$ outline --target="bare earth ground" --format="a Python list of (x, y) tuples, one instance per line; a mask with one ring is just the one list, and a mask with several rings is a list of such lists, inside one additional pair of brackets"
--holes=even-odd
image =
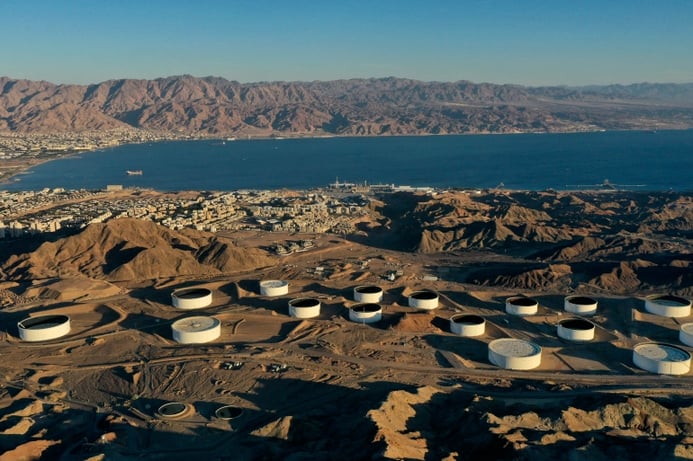
[[(693, 204), (689, 195), (502, 193), (474, 197), (453, 192), (439, 197), (401, 195), (375, 206), (374, 215), (358, 224), (360, 232), (345, 239), (329, 234), (294, 235), (251, 231), (217, 235), (195, 232), (177, 233), (144, 221), (122, 219), (88, 227), (79, 235), (48, 241), (23, 256), (11, 243), (0, 269), (6, 281), (0, 283), (0, 381), (0, 460), (33, 459), (189, 459), (195, 455), (228, 460), (302, 459), (545, 460), (693, 459), (693, 377), (650, 374), (633, 366), (632, 346), (648, 340), (677, 344), (680, 325), (692, 320), (658, 317), (644, 310), (645, 295), (669, 291), (688, 297), (693, 289), (690, 231), (693, 227)], [(569, 315), (563, 309), (564, 296), (575, 293), (593, 296), (599, 303), (594, 341), (572, 344), (557, 337), (556, 324)], [(508, 371), (489, 364), (488, 342), (507, 337), (531, 340), (542, 347), (541, 366), (531, 371)], [(20, 341), (16, 324), (28, 316), (63, 313), (71, 318), (71, 332), (61, 339), (35, 343)], [(172, 340), (171, 323), (192, 315), (212, 315), (221, 321), (221, 336), (208, 344), (182, 345)], [(371, 326), (348, 321), (354, 286), (373, 283), (384, 289), (383, 320)], [(171, 292), (182, 287), (207, 287), (214, 293), (211, 307), (184, 312), (171, 307)], [(487, 322), (485, 335), (467, 339), (450, 333), (449, 317), (460, 312), (481, 315)], [(288, 317), (288, 300), (307, 296), (321, 300), (321, 316), (305, 320)], [(505, 298), (519, 294), (534, 297), (540, 305), (537, 315), (516, 318), (505, 313)], [(441, 305), (431, 312), (408, 308), (408, 294), (421, 288), (437, 291)], [(266, 251), (275, 241), (313, 239), (314, 248), (280, 257)], [(291, 292), (275, 299), (259, 296), (259, 280), (288, 280)], [(177, 418), (162, 416), (158, 410), (166, 402), (183, 402), (185, 411)], [(239, 417), (225, 421), (214, 414), (224, 404), (242, 410)]]
[[(644, 293), (616, 294), (579, 290), (599, 300), (596, 340), (585, 344), (570, 343), (556, 337), (556, 324), (568, 315), (563, 310), (564, 291), (553, 289), (524, 290), (460, 282), (465, 266), (479, 263), (482, 254), (470, 249), (462, 255), (411, 253), (374, 247), (330, 235), (283, 235), (249, 232), (232, 235), (241, 247), (258, 248), (284, 238), (313, 238), (316, 246), (306, 252), (270, 257), (270, 265), (233, 274), (173, 277), (125, 282), (78, 281), (89, 296), (75, 294), (76, 282), (46, 281), (32, 287), (8, 281), (1, 288), (13, 294), (23, 291), (24, 300), (3, 309), (0, 361), (0, 459), (189, 459), (195, 455), (232, 460), (293, 459), (693, 459), (693, 377), (658, 376), (638, 369), (632, 363), (632, 346), (647, 340), (678, 344), (678, 327), (691, 318), (675, 319), (654, 316), (644, 310)], [(541, 366), (531, 371), (506, 371), (488, 363), (487, 344), (495, 338), (527, 338), (543, 347)], [(71, 334), (45, 343), (26, 343), (19, 340), (15, 323), (27, 317), (46, 313), (70, 315)], [(222, 337), (203, 345), (179, 345), (172, 340), (171, 322), (192, 315), (211, 315), (222, 321)], [(383, 320), (373, 325), (356, 324), (347, 319), (354, 286), (373, 283), (384, 288)], [(171, 291), (192, 285), (212, 289), (213, 305), (190, 313), (171, 308)], [(484, 336), (464, 339), (449, 332), (449, 317), (458, 312), (479, 314), (488, 321)], [(303, 320), (288, 317), (287, 300), (301, 296), (316, 297), (323, 303), (320, 318)], [(534, 297), (541, 304), (537, 315), (523, 318), (505, 315), (505, 298), (519, 293)], [(407, 308), (407, 295), (423, 287), (440, 293), (440, 308), (429, 312)], [(260, 297), (257, 281), (266, 279), (289, 280), (291, 294), (277, 298)], [(186, 414), (174, 419), (159, 416), (158, 407), (173, 400), (189, 405)], [(229, 421), (216, 418), (215, 411), (224, 404), (243, 409), (241, 416)], [(382, 276), (398, 269), (403, 275), (390, 282)], [(243, 362), (239, 369), (226, 369), (227, 362)], [(434, 272), (439, 280), (422, 280)]]

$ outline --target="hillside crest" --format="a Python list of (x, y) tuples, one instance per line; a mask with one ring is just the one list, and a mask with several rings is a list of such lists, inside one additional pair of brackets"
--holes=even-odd
[(401, 78), (357, 79), (326, 81), (241, 83), (216, 77), (197, 77), (182, 75), (151, 80), (121, 79), (86, 85), (60, 84), (0, 77), (0, 132), (66, 132), (131, 128), (202, 135), (381, 135), (593, 131), (603, 129), (656, 129), (693, 127), (693, 84), (643, 84), (578, 87), (529, 87), (463, 81), (451, 82), (426, 82)]

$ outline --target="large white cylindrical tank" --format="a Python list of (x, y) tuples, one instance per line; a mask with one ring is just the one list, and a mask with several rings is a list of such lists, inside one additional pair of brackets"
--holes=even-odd
[(289, 315), (292, 317), (304, 319), (316, 317), (320, 315), (321, 304), (319, 300), (314, 298), (297, 298), (289, 301)]
[(691, 354), (683, 349), (675, 346), (661, 343), (648, 342), (636, 345), (633, 350), (633, 363), (640, 368), (653, 373), (671, 375), (681, 375), (690, 372)]
[(535, 315), (538, 310), (538, 302), (532, 298), (521, 296), (516, 296), (506, 299), (506, 313), (519, 316), (524, 316)]
[(557, 329), (557, 333), (559, 337), (570, 341), (582, 342), (583, 341), (590, 341), (594, 339), (595, 333), (595, 325), (588, 320), (577, 318), (572, 318), (559, 321)]
[(486, 320), (482, 317), (477, 315), (467, 314), (456, 314), (451, 317), (449, 321), (450, 323), (450, 331), (458, 335), (466, 337), (473, 337), (483, 335), (485, 332)]
[(50, 340), (59, 338), (70, 333), (70, 318), (66, 315), (42, 315), (44, 316), (29, 317), (17, 323), (19, 336), (23, 341), (33, 342)]
[(173, 339), (177, 342), (183, 344), (197, 344), (209, 342), (218, 338), (221, 333), (221, 322), (217, 319), (213, 317), (199, 316), (194, 316), (181, 319), (174, 322), (171, 326)]
[(681, 325), (679, 333), (679, 340), (684, 344), (689, 346), (693, 346), (693, 323), (686, 323)]
[(185, 288), (176, 290), (172, 294), (172, 303), (175, 308), (186, 310), (203, 308), (209, 306), (212, 302), (212, 290), (205, 288)]
[(260, 295), (271, 297), (280, 296), (288, 294), (289, 288), (289, 284), (287, 281), (279, 280), (264, 280), (259, 282), (260, 290)]
[(598, 302), (592, 298), (584, 296), (575, 295), (566, 297), (564, 301), (564, 307), (565, 311), (576, 314), (586, 316), (590, 316), (596, 314)]
[(363, 303), (380, 303), (383, 298), (383, 289), (377, 286), (373, 285), (365, 285), (363, 286), (358, 286), (354, 288), (353, 297), (356, 302)]
[(421, 291), (416, 291), (410, 294), (408, 298), (408, 303), (409, 307), (421, 309), (425, 310), (429, 310), (436, 309), (439, 303), (439, 298), (438, 294), (432, 291), (428, 290), (419, 290)]
[(350, 320), (359, 323), (374, 323), (380, 321), (382, 318), (382, 308), (379, 304), (373, 303), (360, 303), (353, 306), (349, 309), (349, 316)]
[(646, 298), (645, 303), (645, 309), (649, 312), (656, 315), (675, 318), (686, 317), (690, 315), (691, 311), (691, 301), (681, 297), (669, 295), (660, 295)]
[(503, 338), (492, 341), (488, 346), (488, 357), (490, 362), (495, 365), (505, 369), (516, 370), (526, 370), (533, 369), (539, 366), (541, 362), (541, 347), (531, 342), (523, 340), (510, 338)]

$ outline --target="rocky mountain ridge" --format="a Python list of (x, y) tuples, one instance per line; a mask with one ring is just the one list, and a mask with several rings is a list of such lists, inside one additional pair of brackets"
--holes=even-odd
[(185, 75), (151, 80), (119, 79), (88, 85), (55, 84), (43, 81), (18, 80), (0, 76), (0, 132), (57, 132), (133, 128), (200, 135), (381, 135), (588, 131), (618, 129), (693, 128), (693, 84), (646, 84), (572, 88), (566, 87), (529, 87), (467, 82), (426, 82), (397, 78), (338, 80), (334, 81), (241, 83), (216, 77), (197, 78)]
[(581, 287), (615, 293), (631, 293), (641, 290), (672, 290), (688, 296), (693, 290), (693, 281), (690, 270), (693, 260), (690, 243), (693, 226), (693, 204), (689, 194), (630, 192), (514, 192), (498, 191), (476, 195), (452, 190), (433, 197), (411, 194), (390, 194), (374, 207), (381, 215), (377, 225), (361, 226), (371, 239), (385, 238), (390, 248), (427, 254), (464, 253), (471, 250), (513, 258), (505, 262), (469, 264), (459, 277), (459, 281), (486, 286), (500, 286), (516, 289), (576, 289)]

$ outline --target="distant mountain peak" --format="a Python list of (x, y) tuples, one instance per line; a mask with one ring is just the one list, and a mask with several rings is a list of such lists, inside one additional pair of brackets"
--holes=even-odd
[(340, 135), (444, 134), (579, 131), (607, 129), (693, 128), (693, 84), (638, 84), (576, 87), (527, 87), (509, 84), (474, 83), (464, 80), (453, 82), (430, 82), (392, 77), (322, 81), (241, 83), (214, 76), (196, 77), (188, 74), (158, 78), (153, 80), (117, 79), (89, 85), (55, 84), (43, 81), (18, 80), (0, 76), (0, 132), (54, 132), (132, 128), (209, 135), (259, 135), (286, 134), (317, 135), (321, 134)]

